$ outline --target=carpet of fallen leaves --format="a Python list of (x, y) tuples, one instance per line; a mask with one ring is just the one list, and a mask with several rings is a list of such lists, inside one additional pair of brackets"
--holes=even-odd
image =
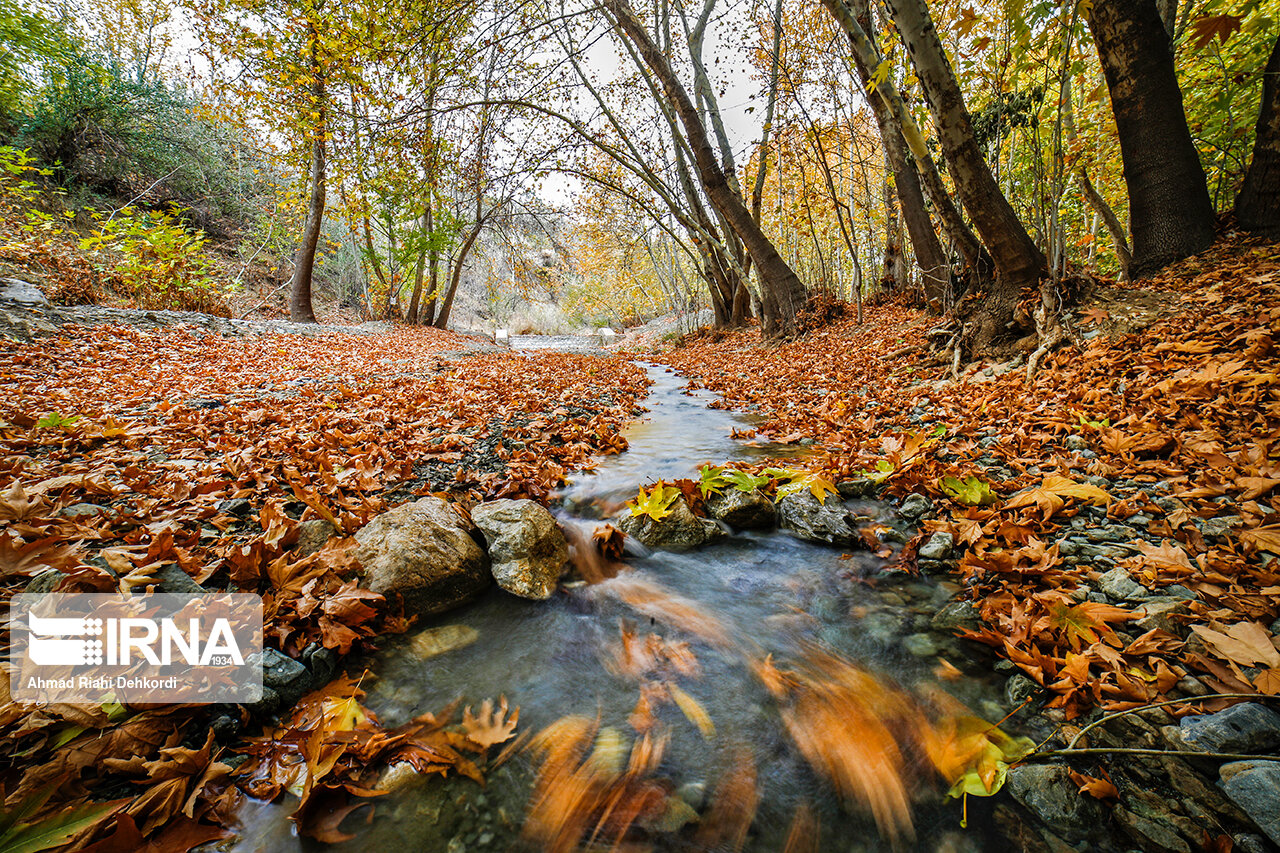
[[(357, 587), (351, 535), (374, 515), (414, 495), (447, 490), (460, 502), (494, 496), (544, 498), (569, 473), (627, 445), (619, 433), (647, 382), (642, 371), (621, 358), (476, 352), (475, 341), (437, 330), (404, 330), (378, 335), (207, 337), (176, 328), (153, 331), (97, 326), (30, 343), (0, 342), (0, 573), (5, 601), (39, 575), (57, 591), (147, 590), (171, 584), (175, 570), (211, 590), (233, 587), (263, 594), (266, 643), (294, 656), (317, 644), (343, 655), (375, 636), (406, 627), (393, 602)], [(405, 760), (419, 769), (481, 774), (462, 754), (498, 743), (478, 727), (446, 731), (447, 714), (387, 732), (359, 705), (357, 684), (344, 678), (304, 699), (292, 715), (246, 748), (250, 760), (233, 774), (227, 746), (212, 739), (208, 708), (30, 707), (10, 702), (7, 678), (0, 679), (0, 791), (15, 822), (0, 829), (0, 842), (37, 834), (62, 842), (98, 840), (90, 850), (182, 850), (220, 835), (248, 778), (252, 795), (297, 794), (301, 830), (320, 839), (335, 839), (348, 794), (373, 794), (371, 768)], [(332, 536), (312, 554), (297, 550), (299, 537), (309, 521), (330, 523)], [(250, 732), (256, 724), (243, 710), (236, 726)]]
[[(763, 346), (754, 332), (701, 335), (659, 357), (724, 396), (724, 405), (760, 412), (764, 437), (787, 441), (814, 438), (821, 452), (809, 461), (814, 470), (836, 480), (872, 475), (889, 495), (927, 494), (940, 514), (904, 552), (907, 563), (932, 531), (948, 530), (965, 549), (958, 566), (963, 596), (975, 602), (985, 626), (969, 636), (989, 644), (1054, 695), (1050, 704), (1072, 719), (1096, 706), (1117, 710), (1167, 698), (1188, 674), (1213, 692), (1280, 694), (1280, 651), (1269, 627), (1280, 609), (1280, 395), (1280, 246), (1230, 238), (1142, 284), (1141, 303), (1165, 302), (1168, 311), (1146, 311), (1155, 322), (1132, 334), (1084, 336), (1110, 312), (1086, 301), (1076, 319), (1080, 343), (1058, 349), (1030, 382), (1024, 370), (977, 364), (949, 382), (949, 367), (925, 359), (927, 333), (937, 320), (892, 303), (871, 308), (862, 327), (846, 320), (791, 343)], [(1098, 567), (1065, 562), (1056, 542), (1087, 507), (1091, 527), (1141, 514), (1150, 540), (1138, 539), (1119, 565), (1156, 593), (1174, 584), (1188, 587), (1198, 597), (1163, 630), (1126, 631), (1143, 613), (1085, 598), (1083, 585), (1098, 580)], [(969, 483), (966, 499), (941, 487), (943, 476)], [(1109, 287), (1105, 305), (1124, 305), (1123, 288)], [(1208, 519), (1217, 519), (1218, 536), (1202, 532)], [(1014, 474), (993, 478), (992, 467)]]

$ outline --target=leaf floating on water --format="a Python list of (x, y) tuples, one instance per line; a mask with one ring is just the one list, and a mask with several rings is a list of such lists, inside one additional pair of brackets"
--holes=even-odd
[(784, 847), (783, 853), (818, 853), (820, 841), (820, 829), (818, 819), (810, 806), (806, 803), (801, 803), (797, 808), (792, 821)]
[(704, 738), (708, 740), (714, 739), (716, 735), (716, 730), (712, 720), (700, 703), (674, 683), (668, 682), (666, 686), (671, 698), (687, 719), (698, 727)]

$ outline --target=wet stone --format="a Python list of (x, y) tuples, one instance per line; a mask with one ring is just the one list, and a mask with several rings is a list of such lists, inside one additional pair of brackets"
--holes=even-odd
[(626, 516), (617, 523), (623, 532), (648, 547), (676, 551), (692, 549), (724, 536), (724, 530), (713, 520), (699, 518), (692, 513), (683, 498), (677, 498), (670, 508), (670, 514), (658, 521), (647, 515)]
[(1082, 797), (1064, 766), (1056, 765), (1026, 764), (1011, 768), (1008, 774), (1008, 787), (1013, 797), (1052, 829), (1071, 842), (1081, 841), (1090, 836), (1103, 822), (1105, 811), (1098, 801), (1088, 797)]
[(478, 505), (472, 509), (471, 518), (484, 534), (488, 543), (493, 575), (499, 586), (512, 594), (529, 599), (544, 600), (551, 597), (568, 562), (568, 547), (564, 536), (554, 519), (544, 507), (530, 500), (499, 500)]
[(915, 633), (904, 637), (902, 643), (904, 650), (909, 654), (916, 657), (932, 657), (939, 652), (935, 638), (927, 633)]
[(919, 550), (918, 555), (921, 559), (932, 560), (945, 560), (951, 552), (954, 542), (952, 534), (944, 531), (940, 531), (933, 534), (930, 538)]
[(1021, 673), (1016, 673), (1009, 678), (1005, 686), (1005, 696), (1007, 703), (1010, 707), (1016, 707), (1022, 705), (1028, 698), (1037, 694), (1042, 689), (1031, 678)]
[(1172, 828), (1160, 822), (1137, 815), (1121, 806), (1117, 806), (1113, 811), (1113, 817), (1122, 830), (1144, 851), (1155, 853), (1191, 853), (1191, 849), (1183, 838)]
[(843, 546), (851, 544), (859, 538), (852, 524), (853, 516), (835, 496), (828, 495), (822, 503), (807, 489), (783, 498), (777, 505), (779, 527), (803, 540)]
[(710, 495), (706, 501), (707, 509), (711, 517), (738, 529), (770, 529), (776, 524), (776, 512), (772, 501), (758, 490), (747, 492), (731, 487), (722, 493)]
[(953, 632), (960, 629), (975, 629), (979, 627), (981, 622), (978, 610), (972, 602), (966, 601), (953, 601), (944, 606), (931, 620), (931, 626), (934, 631), (943, 632)]
[(1253, 753), (1266, 752), (1280, 747), (1280, 714), (1260, 704), (1248, 702), (1235, 705), (1213, 714), (1182, 718), (1179, 723), (1179, 732), (1182, 742), (1190, 749), (1198, 751), (1233, 753)]
[(900, 516), (909, 520), (917, 520), (929, 513), (933, 510), (933, 505), (931, 500), (925, 496), (918, 493), (910, 493), (903, 501), (898, 510)]
[(1273, 843), (1280, 845), (1280, 761), (1242, 761), (1226, 764), (1220, 770), (1220, 786), (1230, 799), (1245, 812)]

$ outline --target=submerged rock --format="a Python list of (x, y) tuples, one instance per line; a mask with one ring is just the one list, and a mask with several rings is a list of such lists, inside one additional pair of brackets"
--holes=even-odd
[(558, 581), (568, 562), (568, 547), (564, 535), (549, 512), (545, 508), (531, 500), (499, 500), (474, 506), (471, 513), (472, 520), (485, 536), (488, 546), (492, 574), (501, 588), (517, 596), (537, 600), (546, 600), (554, 594)]
[(706, 498), (706, 506), (711, 517), (739, 529), (770, 529), (776, 524), (776, 513), (772, 500), (757, 490), (745, 492), (735, 488), (731, 488), (722, 493), (713, 493)]
[(670, 514), (660, 520), (656, 520), (647, 515), (627, 515), (620, 520), (619, 527), (627, 536), (632, 537), (648, 547), (669, 550), (687, 550), (725, 536), (723, 529), (713, 520), (700, 518), (694, 515), (683, 498), (678, 496), (670, 508)]
[(469, 626), (458, 624), (451, 624), (424, 629), (413, 636), (408, 643), (418, 660), (426, 660), (471, 645), (480, 637), (477, 630)]
[(828, 494), (821, 504), (809, 489), (805, 489), (781, 499), (777, 504), (778, 523), (780, 527), (800, 539), (842, 546), (849, 546), (860, 538), (853, 525), (854, 515), (848, 511), (837, 497)]
[(952, 633), (961, 629), (975, 630), (981, 626), (981, 619), (978, 609), (971, 601), (952, 601), (940, 609), (932, 618), (930, 624), (931, 629), (938, 632)]
[(406, 614), (429, 615), (442, 612), (474, 599), (492, 582), (485, 553), (462, 525), (461, 519), (450, 505), (441, 498), (428, 497), (393, 509), (375, 518), (355, 535), (358, 545), (356, 555), (361, 565), (365, 586), (381, 594), (398, 594), (403, 598)]

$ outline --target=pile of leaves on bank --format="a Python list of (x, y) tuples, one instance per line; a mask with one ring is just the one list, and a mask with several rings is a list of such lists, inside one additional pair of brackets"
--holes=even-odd
[[(1074, 317), (1080, 343), (1058, 349), (1030, 381), (1020, 363), (976, 364), (955, 381), (948, 366), (921, 359), (933, 318), (893, 304), (872, 308), (861, 328), (847, 322), (782, 346), (761, 347), (750, 332), (693, 338), (662, 358), (724, 396), (728, 407), (753, 407), (766, 417), (759, 439), (817, 441), (820, 451), (806, 464), (832, 482), (859, 478), (880, 484), (887, 495), (926, 494), (941, 513), (903, 554), (909, 564), (923, 539), (938, 530), (950, 532), (964, 553), (957, 563), (963, 596), (974, 602), (984, 626), (968, 635), (992, 646), (1051, 694), (1050, 704), (1072, 719), (1096, 706), (1119, 710), (1166, 698), (1189, 698), (1175, 713), (1217, 709), (1231, 700), (1193, 702), (1207, 692), (1280, 695), (1280, 658), (1273, 623), (1280, 609), (1280, 347), (1280, 247), (1231, 238), (1148, 281), (1101, 290)], [(1136, 632), (1130, 624), (1152, 616), (1138, 596), (1112, 604), (1095, 593), (1102, 573), (1117, 568), (1130, 581), (1165, 599), (1180, 599)], [(1068, 534), (1101, 527), (1130, 531), (1123, 554), (1102, 560), (1063, 553)], [(1146, 312), (1143, 322), (1126, 326), (1125, 317)]]
[[(589, 466), (592, 456), (626, 448), (618, 430), (633, 414), (644, 373), (623, 361), (550, 354), (534, 360), (504, 353), (441, 357), (475, 342), (434, 330), (407, 330), (379, 336), (216, 338), (175, 330), (92, 328), (29, 344), (0, 344), (0, 567), (5, 599), (34, 582), (43, 590), (90, 591), (234, 588), (263, 594), (266, 644), (293, 656), (322, 647), (340, 656), (408, 626), (394, 603), (358, 586), (352, 534), (391, 503), (446, 489), (461, 503), (489, 496), (545, 497), (569, 471)], [(454, 772), (480, 779), (486, 749), (509, 738), (517, 715), (486, 708), (455, 726), (448, 711), (388, 731), (360, 704), (358, 683), (343, 678), (310, 694), (247, 742), (265, 722), (244, 708), (214, 728), (208, 707), (30, 707), (10, 702), (6, 677), (0, 707), (0, 784), (5, 792), (0, 848), (32, 851), (92, 842), (91, 850), (180, 850), (223, 835), (241, 796), (297, 796), (300, 831), (334, 841), (341, 817), (376, 792), (379, 771), (405, 761), (421, 772)], [(323, 535), (301, 550), (298, 538), (319, 526)]]

